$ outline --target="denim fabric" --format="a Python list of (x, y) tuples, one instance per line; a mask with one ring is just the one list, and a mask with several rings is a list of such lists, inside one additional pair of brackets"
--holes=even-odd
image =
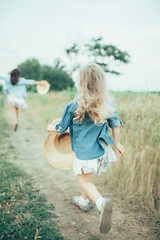
[(6, 94), (10, 94), (16, 97), (25, 97), (27, 96), (26, 85), (32, 85), (34, 84), (34, 80), (30, 80), (23, 78), (19, 78), (19, 80), (17, 84), (16, 85), (12, 85), (10, 79), (10, 77), (1, 77), (0, 75), (0, 79), (4, 80), (5, 82), (3, 86), (3, 92)]
[(110, 136), (109, 137), (109, 132), (107, 124), (112, 128), (116, 127), (120, 127), (122, 124), (118, 117), (117, 113), (111, 118), (107, 119), (107, 120), (103, 125), (99, 126), (96, 125), (90, 120), (77, 123), (73, 120), (74, 116), (74, 113), (78, 105), (79, 104), (75, 101), (71, 101), (66, 107), (63, 113), (61, 121), (55, 126), (55, 128), (59, 133), (63, 133), (67, 130), (68, 126), (70, 131), (70, 136), (72, 148), (73, 152), (74, 151), (77, 158), (83, 160), (89, 160), (101, 157), (105, 152), (105, 142), (109, 145), (114, 144)]

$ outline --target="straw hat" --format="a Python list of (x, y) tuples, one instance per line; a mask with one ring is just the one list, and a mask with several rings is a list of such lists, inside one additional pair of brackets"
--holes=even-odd
[(46, 94), (49, 90), (50, 88), (50, 84), (45, 80), (40, 81), (41, 84), (37, 85), (37, 92), (42, 95)]
[[(70, 135), (68, 129), (66, 132), (62, 134), (53, 132), (48, 135), (44, 144), (43, 151), (45, 159), (53, 166), (56, 168), (65, 169), (72, 169), (73, 167), (73, 161), (75, 157), (75, 155), (71, 148)], [(62, 119), (57, 119), (52, 122), (52, 125), (54, 126)]]

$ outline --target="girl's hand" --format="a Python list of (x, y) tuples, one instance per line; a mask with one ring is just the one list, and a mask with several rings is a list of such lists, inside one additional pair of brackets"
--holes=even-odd
[(34, 85), (38, 85), (39, 83), (39, 81), (34, 81)]
[(34, 81), (34, 85), (43, 85), (45, 84), (40, 82), (42, 81)]
[(49, 132), (53, 132), (57, 133), (57, 132), (55, 128), (52, 124), (49, 124), (47, 127), (47, 131)]
[(117, 143), (116, 145), (115, 143), (115, 148), (118, 150), (121, 155), (122, 157), (123, 155), (125, 151), (125, 150), (124, 146), (119, 143)]

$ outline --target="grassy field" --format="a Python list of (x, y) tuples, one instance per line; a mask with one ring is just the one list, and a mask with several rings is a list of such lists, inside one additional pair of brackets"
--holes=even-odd
[[(2, 109), (0, 109), (0, 148), (1, 146), (0, 155), (0, 180), (1, 184), (0, 191), (0, 208), (1, 216), (0, 229), (1, 233), (0, 235), (0, 239), (6, 240), (11, 239), (17, 239), (21, 240), (28, 239), (58, 239), (64, 239), (59, 232), (58, 228), (54, 221), (55, 216), (54, 213), (54, 208), (52, 205), (48, 205), (44, 196), (36, 189), (33, 186), (31, 178), (24, 172), (16, 167), (12, 163), (8, 162), (18, 157), (14, 151), (12, 144), (9, 140), (9, 131), (6, 125), (5, 119), (3, 117)], [(2, 107), (3, 102), (0, 97), (0, 104)]]
[[(126, 151), (123, 158), (118, 157), (118, 162), (110, 167), (107, 173), (100, 178), (106, 188), (110, 189), (130, 203), (136, 203), (136, 206), (141, 206), (157, 215), (160, 209), (159, 202), (160, 190), (159, 186), (160, 180), (160, 112), (159, 104), (160, 100), (160, 94), (142, 93), (112, 93), (117, 103), (119, 116), (123, 122), (123, 126), (121, 130), (121, 142), (125, 147)], [(45, 131), (47, 124), (51, 122), (54, 118), (60, 117), (66, 104), (75, 97), (75, 92), (64, 91), (62, 92), (53, 92), (45, 96), (40, 96), (36, 94), (30, 93), (28, 99), (29, 108), (28, 108), (27, 113), (34, 123), (38, 124), (41, 131)]]

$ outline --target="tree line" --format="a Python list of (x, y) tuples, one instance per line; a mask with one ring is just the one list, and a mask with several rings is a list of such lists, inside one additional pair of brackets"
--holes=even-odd
[[(31, 59), (29, 59), (22, 63), (18, 65), (18, 69), (20, 70), (22, 76), (28, 79), (41, 80), (43, 79), (48, 81), (50, 84), (50, 89), (53, 90), (62, 90), (67, 88), (70, 87), (72, 88), (74, 85), (74, 83), (70, 75), (64, 70), (59, 66), (55, 65), (52, 66), (48, 65), (41, 65), (39, 61), (37, 59), (33, 58)], [(31, 86), (28, 86), (28, 90), (31, 90), (36, 89)]]
[[(130, 56), (127, 51), (123, 51), (114, 45), (105, 43), (102, 37), (97, 38), (93, 38), (84, 44), (74, 43), (68, 48), (65, 49), (66, 55), (70, 61), (68, 65), (64, 63), (61, 59), (57, 58), (54, 60), (53, 65), (41, 65), (39, 61), (36, 58), (28, 59), (17, 66), (21, 72), (22, 76), (28, 79), (32, 79), (39, 80), (43, 79), (48, 81), (51, 86), (51, 90), (62, 90), (70, 87), (71, 89), (74, 85), (72, 78), (72, 74), (80, 68), (82, 64), (90, 62), (95, 63), (99, 65), (103, 68), (105, 72), (113, 74), (120, 74), (119, 70), (118, 70), (121, 64), (127, 64), (130, 60)], [(30, 91), (32, 88), (32, 86), (29, 86)]]

